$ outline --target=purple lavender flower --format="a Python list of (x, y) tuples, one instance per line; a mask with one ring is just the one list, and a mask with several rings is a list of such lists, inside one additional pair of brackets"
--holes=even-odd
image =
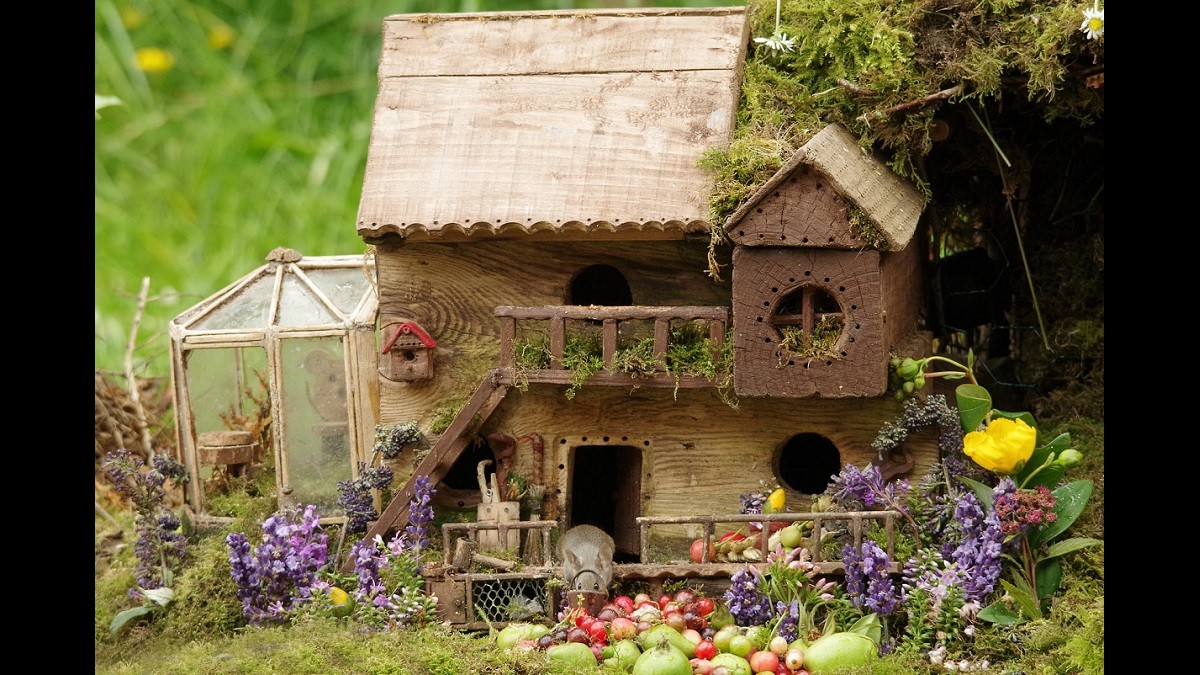
[(799, 600), (794, 600), (789, 603), (778, 601), (775, 604), (775, 612), (779, 617), (779, 621), (776, 628), (777, 634), (783, 637), (790, 643), (799, 637)]
[(874, 541), (863, 541), (858, 549), (849, 543), (844, 546), (842, 555), (846, 577), (846, 589), (855, 607), (873, 612), (881, 616), (890, 615), (896, 610), (899, 600), (895, 583), (891, 579), (889, 571), (889, 560), (886, 553)]
[(849, 506), (861, 504), (868, 509), (877, 505), (898, 511), (907, 515), (909, 511), (903, 502), (904, 496), (909, 491), (909, 483), (906, 478), (885, 483), (878, 465), (870, 464), (864, 469), (860, 469), (854, 465), (847, 463), (839, 474), (835, 475), (831, 484), (827, 490), (839, 503)]
[(393, 470), (385, 465), (377, 467), (368, 467), (365, 462), (358, 462), (359, 476), (353, 479), (338, 482), (339, 497), (336, 503), (344, 509), (347, 517), (346, 533), (350, 534), (366, 532), (370, 522), (376, 519), (379, 515), (374, 506), (374, 501), (370, 491), (383, 489), (390, 485), (394, 476)]
[(763, 624), (772, 617), (772, 604), (769, 598), (758, 591), (760, 575), (754, 566), (748, 565), (732, 575), (730, 587), (726, 590), (723, 596), (727, 606), (737, 625), (746, 626)]
[(313, 596), (313, 586), (319, 583), (316, 574), (327, 562), (328, 549), (327, 535), (320, 529), (320, 519), (312, 504), (302, 510), (298, 508), (277, 513), (262, 523), (263, 539), (253, 552), (244, 534), (235, 531), (226, 537), (232, 576), (238, 587), (237, 595), (243, 602), (243, 615), (253, 625), (286, 620), (290, 613)]
[(436, 492), (428, 475), (423, 475), (416, 478), (414, 496), (410, 501), (409, 508), (408, 524), (405, 529), (407, 546), (415, 559), (419, 559), (420, 552), (429, 546), (428, 528), (434, 517), (431, 501), (433, 496)]
[[(165, 454), (154, 454), (150, 469), (142, 471), (144, 464), (142, 459), (123, 449), (107, 454), (102, 465), (118, 492), (131, 499), (136, 513), (135, 525), (138, 535), (134, 550), (139, 563), (135, 573), (138, 588), (148, 590), (163, 587), (167, 572), (178, 572), (187, 556), (187, 541), (180, 529), (180, 519), (164, 505), (165, 497), (164, 483), (169, 478), (183, 484), (186, 474), (183, 465)], [(130, 596), (140, 600), (141, 593), (136, 589), (130, 589)]]
[(973, 493), (967, 492), (959, 497), (955, 510), (954, 527), (943, 544), (942, 553), (945, 559), (959, 568), (963, 574), (962, 586), (965, 601), (983, 602), (995, 589), (1001, 573), (1001, 554), (1005, 536), (995, 511), (985, 514), (981, 505)]

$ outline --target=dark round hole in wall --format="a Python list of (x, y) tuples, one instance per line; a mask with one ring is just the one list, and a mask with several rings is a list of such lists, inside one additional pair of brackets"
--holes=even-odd
[(571, 280), (567, 290), (566, 304), (577, 305), (626, 306), (633, 304), (631, 289), (624, 275), (614, 265), (598, 264), (583, 268)]
[(775, 475), (783, 486), (804, 494), (822, 494), (832, 481), (833, 476), (841, 471), (841, 454), (831, 440), (821, 434), (813, 433), (801, 433), (792, 436), (777, 446), (773, 456), (773, 466)]

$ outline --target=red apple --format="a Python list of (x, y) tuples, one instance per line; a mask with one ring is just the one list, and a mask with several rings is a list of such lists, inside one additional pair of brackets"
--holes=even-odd
[(636, 637), (637, 633), (637, 624), (629, 618), (623, 617), (618, 617), (612, 620), (610, 630), (612, 641), (618, 641), (624, 639), (630, 639)]
[(749, 655), (748, 660), (751, 670), (755, 673), (770, 672), (774, 672), (779, 665), (779, 656), (769, 650), (760, 650)]

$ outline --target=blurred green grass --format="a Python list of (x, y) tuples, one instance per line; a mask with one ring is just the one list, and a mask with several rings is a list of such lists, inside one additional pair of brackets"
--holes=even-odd
[[(143, 277), (150, 278), (149, 299), (140, 323), (133, 360), (136, 377), (163, 377), (169, 373), (167, 324), (173, 317), (259, 266), (273, 247), (288, 246), (310, 256), (356, 254), (366, 249), (354, 226), (370, 132), (383, 18), (391, 14), (651, 6), (714, 6), (743, 4), (714, 0), (257, 0), (99, 0), (95, 6), (95, 93), (119, 98), (123, 103), (100, 110), (95, 133), (95, 336), (97, 369), (121, 372)], [(164, 72), (145, 72), (137, 66), (137, 50), (157, 47), (169, 55), (172, 65)]]

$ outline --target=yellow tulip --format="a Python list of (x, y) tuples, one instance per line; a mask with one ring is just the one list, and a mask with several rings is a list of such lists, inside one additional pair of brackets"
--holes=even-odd
[(1020, 470), (1032, 454), (1036, 443), (1036, 429), (1019, 419), (998, 418), (991, 421), (984, 430), (970, 432), (964, 436), (964, 452), (983, 468), (1002, 474), (1010, 474)]

